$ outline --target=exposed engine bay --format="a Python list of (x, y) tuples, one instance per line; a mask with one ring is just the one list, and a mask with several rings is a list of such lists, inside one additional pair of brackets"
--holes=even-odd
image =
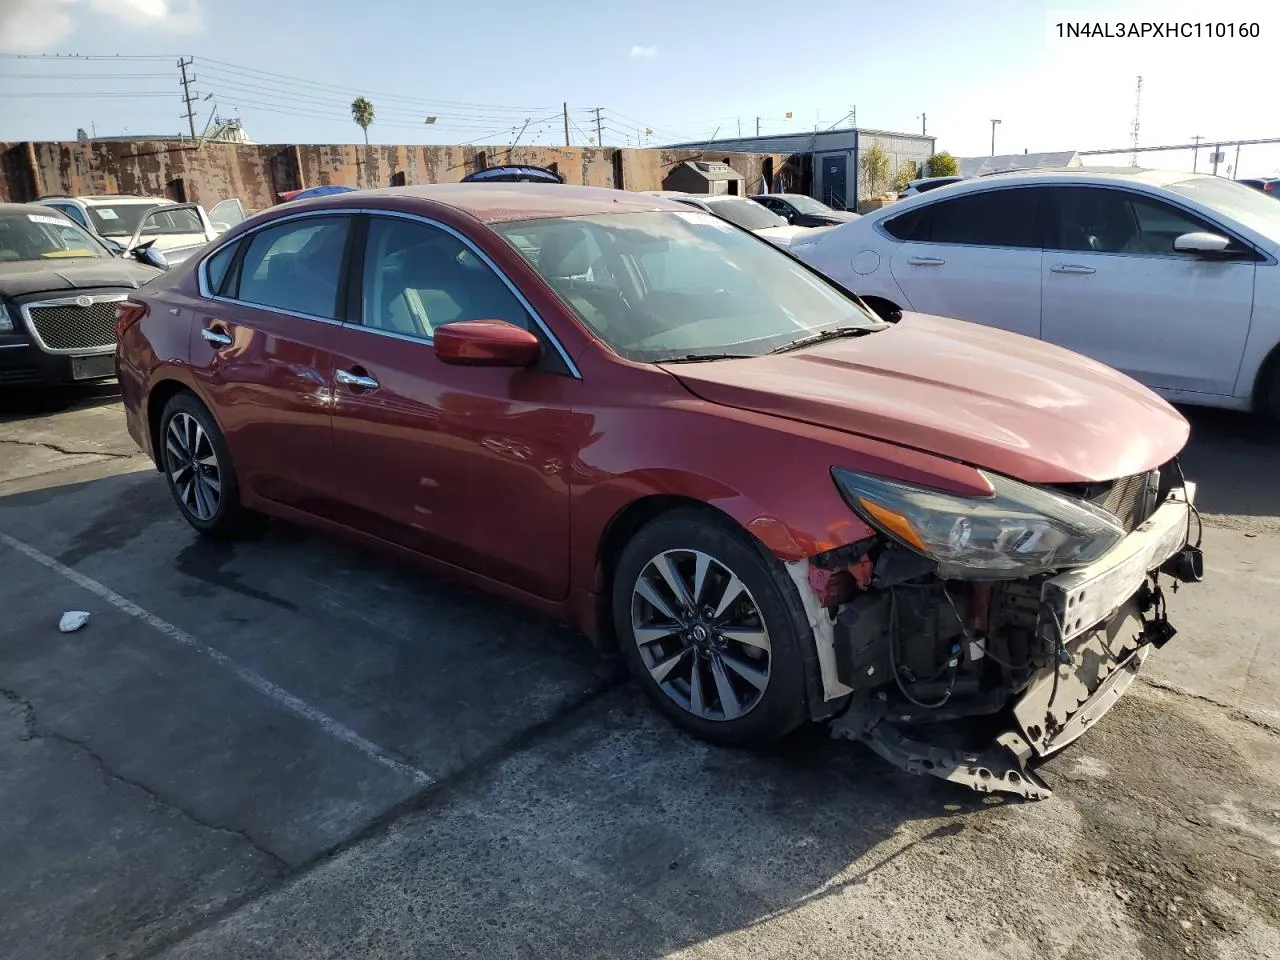
[(814, 715), (830, 717), (834, 735), (862, 741), (883, 758), (912, 773), (928, 773), (984, 792), (1003, 791), (1038, 800), (1052, 793), (1031, 767), (1031, 761), (1056, 753), (1079, 737), (1119, 699), (1148, 655), (1176, 635), (1166, 616), (1165, 593), (1204, 576), (1198, 535), (1191, 545), (1194, 486), (1184, 481), (1176, 468), (1115, 482), (1099, 490), (1069, 490), (1101, 504), (1124, 524), (1125, 537), (1090, 564), (1009, 580), (948, 577), (937, 562), (891, 537), (870, 538), (789, 566), (807, 606), (818, 649), (825, 703)]

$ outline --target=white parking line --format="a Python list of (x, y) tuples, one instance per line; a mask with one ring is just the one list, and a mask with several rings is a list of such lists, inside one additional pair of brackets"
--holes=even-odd
[(371, 760), (409, 777), (422, 786), (433, 784), (436, 779), (425, 772), (396, 758), (336, 720), (218, 650), (205, 644), (178, 627), (149, 612), (97, 581), (77, 572), (38, 550), (0, 531), (0, 542), (15, 550), (105, 601), (125, 613), (147, 624), (163, 635), (206, 656), (285, 709), (318, 726), (335, 739), (347, 744)]

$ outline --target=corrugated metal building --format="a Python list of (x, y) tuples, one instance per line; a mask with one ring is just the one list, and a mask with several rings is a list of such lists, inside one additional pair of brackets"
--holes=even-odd
[[(855, 209), (866, 190), (859, 177), (861, 151), (875, 143), (889, 155), (893, 173), (912, 160), (923, 171), (925, 162), (935, 151), (935, 138), (912, 134), (854, 128), (841, 128), (819, 132), (731, 138), (668, 145), (668, 149), (688, 149), (698, 151), (708, 158), (722, 153), (761, 153), (811, 156), (813, 173), (810, 194), (838, 209)], [(746, 184), (748, 193), (777, 192), (782, 186), (776, 177), (766, 186), (770, 171), (764, 170), (761, 175)]]

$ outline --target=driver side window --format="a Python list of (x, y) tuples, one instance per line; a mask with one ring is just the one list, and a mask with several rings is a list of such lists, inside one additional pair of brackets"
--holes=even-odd
[(430, 341), (436, 328), (450, 322), (483, 319), (501, 319), (530, 330), (532, 322), (526, 310), (504, 282), (457, 237), (444, 230), (423, 222), (375, 215), (369, 222), (362, 282), (362, 323), (367, 327), (395, 335)]
[(1176, 208), (1146, 196), (1117, 189), (1082, 187), (1064, 188), (1055, 191), (1057, 216), (1056, 249), (1069, 251), (1157, 256), (1195, 256), (1173, 250), (1174, 241), (1183, 234), (1200, 231), (1221, 232)]

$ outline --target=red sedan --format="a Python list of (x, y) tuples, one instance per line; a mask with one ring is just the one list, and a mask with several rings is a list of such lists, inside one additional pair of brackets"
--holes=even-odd
[[(1170, 406), (1124, 375), (1061, 349), (989, 328), (913, 314), (886, 325), (842, 289), (750, 233), (678, 203), (620, 191), (537, 184), (457, 184), (344, 194), (272, 209), (225, 233), (218, 244), (144, 287), (118, 310), (118, 369), (131, 434), (165, 476), (181, 514), (202, 534), (230, 537), (266, 514), (361, 539), (571, 622), (599, 641), (615, 643), (658, 707), (687, 730), (722, 744), (770, 741), (808, 720), (830, 720), (898, 765), (987, 789), (1046, 795), (1027, 761), (1063, 748), (1113, 703), (1150, 651), (1170, 639), (1160, 582), (1201, 578), (1200, 551), (1187, 543), (1195, 507), (1176, 460), (1189, 426)], [(970, 716), (996, 717), (1002, 725), (970, 741)]]

